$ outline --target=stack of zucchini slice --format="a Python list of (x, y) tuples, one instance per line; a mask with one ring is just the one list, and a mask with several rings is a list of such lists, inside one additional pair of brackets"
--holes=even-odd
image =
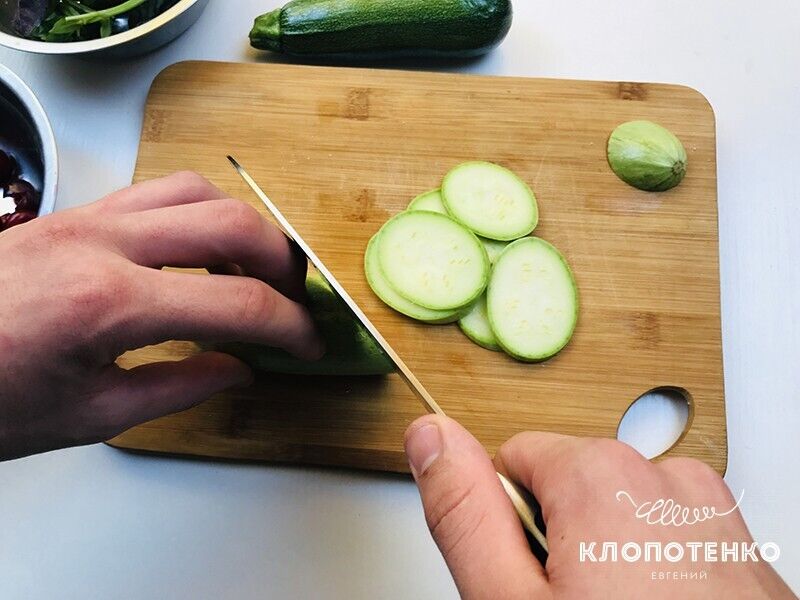
[(542, 239), (530, 236), (538, 224), (538, 206), (535, 196), (527, 184), (511, 171), (493, 163), (470, 162), (459, 165), (446, 175), (440, 189), (425, 193), (413, 200), (407, 210), (390, 219), (369, 242), (365, 257), (366, 278), (375, 294), (391, 308), (413, 319), (431, 324), (458, 323), (462, 331), (475, 343), (490, 350), (503, 351), (520, 361), (537, 362), (551, 358), (565, 347), (574, 333), (578, 316), (578, 297), (575, 279), (565, 259), (555, 247)]

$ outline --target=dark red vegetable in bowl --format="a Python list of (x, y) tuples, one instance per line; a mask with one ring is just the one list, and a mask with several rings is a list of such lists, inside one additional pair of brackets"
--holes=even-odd
[(29, 211), (16, 211), (16, 212), (0, 216), (0, 231), (34, 220), (37, 216), (35, 212)]
[(0, 149), (0, 188), (4, 188), (16, 178), (18, 173), (18, 165), (15, 159), (4, 151)]
[(32, 183), (20, 177), (22, 171), (19, 160), (4, 150), (0, 148), (0, 198), (12, 198), (14, 202), (14, 212), (0, 215), (0, 232), (17, 225), (31, 221), (37, 217), (41, 202), (41, 194)]
[(6, 190), (6, 196), (14, 199), (17, 211), (29, 211), (38, 212), (40, 201), (40, 195), (34, 187), (28, 182), (24, 180), (16, 180), (9, 184)]

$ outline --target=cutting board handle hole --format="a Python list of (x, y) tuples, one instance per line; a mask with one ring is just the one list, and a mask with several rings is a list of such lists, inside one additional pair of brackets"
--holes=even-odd
[(647, 458), (654, 458), (663, 454), (678, 444), (690, 427), (693, 413), (693, 406), (690, 394), (684, 389), (676, 387), (660, 387), (652, 389), (633, 401), (621, 418), (617, 431), (617, 439), (628, 444), (636, 449)]

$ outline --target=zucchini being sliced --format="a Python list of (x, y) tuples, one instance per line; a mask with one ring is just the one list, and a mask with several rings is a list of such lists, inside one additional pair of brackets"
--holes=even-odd
[(502, 241), (510, 241), (529, 235), (535, 228), (538, 223), (538, 207), (535, 196), (527, 184), (511, 171), (493, 163), (485, 162), (468, 162), (457, 166), (446, 175), (442, 185), (442, 197), (447, 211), (454, 219), (482, 237)]
[(555, 247), (541, 239), (532, 237), (516, 241), (509, 245), (495, 264), (487, 294), (487, 302), (489, 322), (499, 344), (508, 354), (522, 361), (533, 362), (543, 361), (553, 356), (563, 349), (572, 337), (577, 323), (578, 311), (578, 296), (576, 283), (567, 262)]
[(378, 261), (382, 272), (389, 285), (402, 296), (414, 303), (433, 310), (452, 310), (468, 306), (482, 294), (488, 282), (490, 265), (486, 250), (474, 234), (447, 216), (427, 211), (411, 211), (399, 214), (386, 223), (382, 229), (378, 253)]
[(394, 364), (323, 277), (314, 271), (307, 276), (308, 308), (326, 342), (327, 352), (321, 360), (311, 362), (300, 360), (279, 349), (248, 343), (230, 343), (218, 345), (219, 349), (238, 357), (255, 369), (268, 372), (288, 374), (358, 376), (389, 374), (395, 370)]

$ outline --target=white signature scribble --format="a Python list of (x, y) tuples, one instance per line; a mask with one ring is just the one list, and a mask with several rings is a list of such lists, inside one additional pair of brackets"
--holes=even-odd
[(636, 518), (645, 520), (648, 524), (680, 527), (686, 525), (692, 525), (731, 514), (739, 507), (744, 495), (744, 489), (734, 506), (725, 512), (717, 512), (717, 508), (712, 506), (690, 507), (685, 507), (670, 499), (660, 498), (654, 501), (637, 503), (628, 492), (621, 490), (616, 493), (617, 500), (621, 501), (625, 496), (636, 510), (635, 514)]

